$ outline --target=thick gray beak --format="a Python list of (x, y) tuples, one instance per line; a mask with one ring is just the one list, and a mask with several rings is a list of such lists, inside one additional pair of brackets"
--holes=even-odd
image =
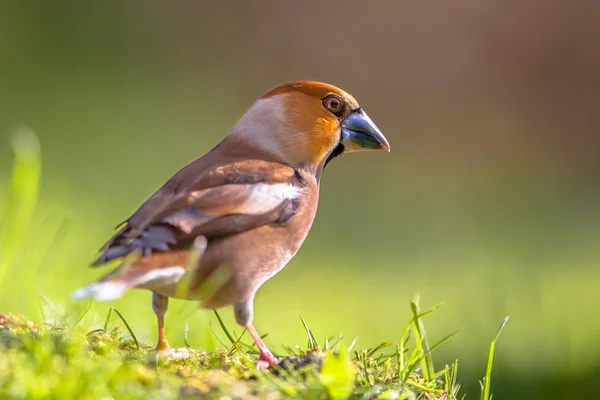
[(372, 150), (383, 150), (390, 151), (390, 146), (383, 134), (368, 116), (361, 107), (353, 112), (342, 122), (341, 127), (342, 135), (341, 142), (344, 147), (344, 152), (350, 152)]

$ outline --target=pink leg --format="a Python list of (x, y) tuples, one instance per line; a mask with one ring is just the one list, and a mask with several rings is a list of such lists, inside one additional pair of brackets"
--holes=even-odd
[(254, 327), (251, 324), (247, 326), (247, 329), (251, 335), (257, 346), (259, 351), (259, 358), (257, 362), (257, 368), (261, 369), (264, 368), (272, 367), (278, 364), (277, 360), (262, 340), (260, 336)]

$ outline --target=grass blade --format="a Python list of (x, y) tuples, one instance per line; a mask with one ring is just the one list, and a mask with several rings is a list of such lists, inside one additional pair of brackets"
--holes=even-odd
[(89, 300), (88, 304), (85, 309), (80, 315), (73, 325), (72, 324), (71, 329), (74, 329), (83, 319), (87, 314), (91, 308), (94, 302), (90, 301)]
[(107, 316), (105, 320), (104, 326), (103, 328), (106, 333), (108, 329), (108, 323), (113, 309), (111, 308), (109, 308), (109, 310), (107, 314)]
[(132, 329), (126, 320), (123, 316), (116, 308), (112, 308), (112, 309), (120, 318), (126, 327), (128, 331), (133, 339), (135, 343), (137, 348), (140, 349), (140, 345)]
[(424, 379), (428, 382), (434, 375), (434, 369), (433, 362), (429, 346), (426, 337), (426, 332), (420, 314), (418, 299), (411, 302), (411, 309), (413, 314), (414, 322), (415, 340), (421, 351), (424, 356), (421, 361), (422, 371)]
[(499, 327), (497, 333), (495, 337), (491, 342), (489, 351), (488, 360), (484, 382), (481, 386), (482, 392), (481, 398), (484, 400), (491, 400), (490, 392), (491, 386), (491, 377), (492, 367), (495, 349), (495, 344), (499, 337), (504, 327), (508, 321), (509, 317), (508, 315), (502, 322)]
[(307, 334), (309, 343), (309, 350), (318, 350), (319, 346), (311, 331), (302, 316), (300, 316), (301, 321)]
[(191, 348), (191, 346), (188, 341), (189, 324), (187, 322), (185, 325), (184, 332), (183, 341), (184, 339), (184, 344), (185, 344), (187, 348)]
[(384, 342), (372, 349), (367, 352), (367, 357), (371, 357), (374, 356), (377, 351), (382, 350), (392, 345), (388, 342)]
[(36, 135), (28, 129), (19, 129), (13, 139), (13, 147), (15, 158), (7, 203), (0, 222), (0, 246), (0, 283), (4, 282), (5, 277), (22, 251), (27, 239), (27, 232), (33, 219), (37, 203), (40, 183), (41, 169), (41, 162), (39, 141)]
[(227, 347), (227, 345), (224, 340), (220, 337), (214, 329), (211, 323), (209, 322), (208, 326), (214, 337), (220, 342), (222, 346)]
[(213, 310), (215, 314), (222, 329), (226, 335), (228, 339), (231, 342), (232, 346), (236, 342), (232, 335), (229, 332), (224, 323), (217, 310)]

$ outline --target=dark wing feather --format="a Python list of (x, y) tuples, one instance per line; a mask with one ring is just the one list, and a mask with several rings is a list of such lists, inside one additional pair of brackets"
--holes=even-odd
[(196, 175), (197, 167), (193, 163), (179, 172), (141, 206), (103, 247), (100, 251), (100, 255), (92, 265), (99, 265), (114, 259), (123, 257), (137, 249), (141, 249), (144, 255), (179, 249), (187, 249), (196, 237), (201, 235), (210, 240), (244, 231), (268, 224), (286, 222), (296, 211), (298, 202), (293, 198), (282, 196), (269, 196), (269, 192), (260, 191), (259, 188), (271, 188), (278, 184), (290, 185), (301, 191), (302, 184), (298, 180), (298, 176), (292, 168), (276, 163), (258, 160), (246, 160), (206, 169), (204, 173)]

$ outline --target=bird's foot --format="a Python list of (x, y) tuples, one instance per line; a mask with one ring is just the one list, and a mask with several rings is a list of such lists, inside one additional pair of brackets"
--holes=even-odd
[(256, 364), (257, 369), (265, 369), (272, 368), (277, 365), (278, 365), (278, 361), (273, 355), (265, 344), (260, 336), (252, 324), (248, 324), (247, 329), (253, 338), (259, 351), (259, 358)]
[(154, 350), (149, 353), (149, 357), (150, 361), (155, 362), (163, 362), (181, 360), (185, 359), (189, 359), (192, 355), (189, 350), (184, 348), (174, 349), (169, 346), (157, 346)]
[(172, 352), (171, 347), (167, 341), (163, 339), (159, 339), (159, 340), (155, 348), (155, 352), (165, 354), (171, 354)]
[(278, 365), (278, 361), (273, 355), (273, 354), (268, 351), (263, 352), (262, 350), (260, 353), (259, 359), (257, 360), (256, 367), (257, 369), (262, 370), (272, 368)]
[(166, 340), (160, 340), (157, 344), (154, 350), (150, 353), (150, 357), (156, 360), (169, 360), (173, 359), (174, 353), (170, 346)]

